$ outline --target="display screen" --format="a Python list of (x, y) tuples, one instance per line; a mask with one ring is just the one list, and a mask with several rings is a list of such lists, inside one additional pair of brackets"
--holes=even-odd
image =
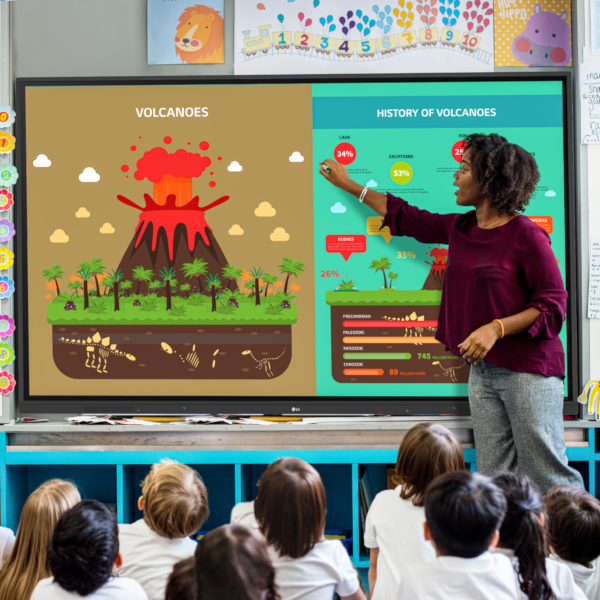
[[(19, 85), (22, 124), (19, 234), (24, 257), (20, 281), (23, 401), (54, 405), (72, 401), (151, 403), (212, 402), (246, 402), (250, 412), (265, 412), (269, 400), (303, 400), (302, 412), (319, 412), (319, 398), (343, 412), (367, 412), (380, 401), (409, 402), (416, 413), (420, 403), (466, 401), (469, 365), (434, 339), (449, 253), (447, 246), (423, 244), (407, 237), (392, 237), (382, 218), (354, 197), (332, 186), (319, 172), (319, 163), (329, 157), (346, 166), (352, 180), (382, 193), (390, 193), (431, 212), (448, 213), (469, 210), (455, 205), (453, 175), (459, 168), (465, 137), (471, 133), (499, 133), (534, 154), (542, 177), (525, 215), (549, 232), (556, 260), (570, 293), (569, 206), (566, 77), (463, 78), (395, 81), (344, 78), (327, 82), (279, 80), (171, 81), (22, 81)], [(570, 368), (576, 357), (570, 352), (571, 324), (568, 318), (561, 335)]]

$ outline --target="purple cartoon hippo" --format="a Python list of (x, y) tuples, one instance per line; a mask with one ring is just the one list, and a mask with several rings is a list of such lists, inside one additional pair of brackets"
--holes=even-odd
[(547, 11), (543, 11), (540, 4), (535, 4), (534, 13), (529, 19), (523, 32), (514, 38), (511, 47), (512, 53), (518, 61), (528, 66), (542, 67), (547, 66), (567, 66), (571, 59), (571, 33), (570, 28), (566, 20), (568, 16), (566, 10), (560, 15)]

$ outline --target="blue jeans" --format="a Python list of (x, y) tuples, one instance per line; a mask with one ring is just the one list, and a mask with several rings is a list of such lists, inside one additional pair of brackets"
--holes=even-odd
[(469, 401), (473, 422), (478, 472), (492, 476), (500, 471), (516, 471), (529, 476), (538, 486), (544, 495), (553, 485), (568, 484), (584, 489), (583, 479), (580, 473), (569, 467), (565, 449), (563, 420), (564, 384), (561, 378), (513, 371), (482, 361), (479, 365), (471, 366), (469, 382)]

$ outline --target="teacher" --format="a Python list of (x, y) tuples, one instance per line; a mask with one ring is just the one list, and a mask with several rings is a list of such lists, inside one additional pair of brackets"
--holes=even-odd
[(568, 484), (583, 488), (582, 476), (569, 466), (565, 451), (563, 416), (565, 362), (562, 344), (558, 337), (566, 314), (567, 296), (547, 232), (519, 212), (524, 212), (539, 180), (539, 173), (534, 157), (522, 148), (495, 134), (487, 135), (475, 134), (468, 137), (460, 168), (454, 175), (456, 205), (475, 209), (464, 213), (438, 214), (419, 209), (390, 194), (385, 195), (351, 181), (345, 167), (330, 159), (321, 162), (320, 174), (337, 187), (354, 195), (384, 218), (383, 226), (389, 226), (393, 235), (411, 237), (422, 243), (449, 245), (449, 257), (442, 295), (436, 339), (457, 356), (462, 355), (471, 365), (469, 381), (469, 401), (473, 422), (478, 471), (490, 475), (500, 471), (519, 471), (533, 479), (544, 493), (553, 485)]

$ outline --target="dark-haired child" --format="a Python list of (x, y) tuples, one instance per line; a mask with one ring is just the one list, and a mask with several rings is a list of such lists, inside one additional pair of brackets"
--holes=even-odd
[(546, 497), (547, 526), (551, 557), (566, 564), (572, 571), (575, 581), (583, 591), (589, 600), (600, 600), (600, 502), (588, 493), (572, 486), (560, 485), (550, 489)]
[(434, 547), (424, 538), (423, 525), (425, 520), (424, 503), (425, 491), (434, 479), (447, 472), (463, 470), (465, 466), (462, 448), (454, 435), (447, 428), (431, 422), (416, 425), (407, 432), (400, 446), (396, 466), (396, 473), (401, 484), (392, 490), (386, 490), (377, 494), (367, 514), (364, 543), (370, 550), (369, 585), (372, 600), (395, 598), (401, 567), (407, 563), (433, 563), (436, 557)]
[[(275, 584), (275, 570), (271, 562), (265, 540), (246, 527), (239, 525), (229, 525), (213, 530), (199, 541), (195, 554), (197, 598), (203, 600), (281, 600)], [(188, 600), (185, 596), (177, 597), (173, 596), (172, 600)], [(168, 594), (166, 600), (170, 600)]]
[(507, 504), (507, 511), (500, 529), (500, 538), (498, 546), (491, 551), (505, 554), (511, 561), (516, 572), (522, 600), (586, 600), (585, 595), (575, 582), (571, 571), (565, 564), (546, 558), (547, 547), (544, 523), (543, 502), (539, 490), (527, 476), (513, 473), (501, 473), (493, 478), (493, 482), (503, 491)]
[(195, 600), (197, 596), (196, 571), (196, 563), (193, 556), (177, 563), (174, 567), (172, 572), (168, 578), (165, 595), (165, 600)]
[(506, 511), (506, 502), (503, 494), (487, 477), (468, 471), (449, 472), (434, 481), (425, 494), (425, 514), (424, 535), (434, 546), (437, 557), (434, 564), (418, 564), (407, 566), (402, 569), (397, 600), (515, 600), (519, 595), (511, 562), (505, 555), (489, 553), (488, 549), (496, 545), (499, 538), (499, 529)]
[(121, 565), (121, 558), (119, 551), (118, 530), (116, 517), (112, 511), (102, 504), (93, 500), (84, 500), (65, 512), (59, 519), (52, 536), (48, 552), (49, 564), (53, 577), (41, 580), (34, 590), (30, 600), (74, 600), (83, 596), (91, 600), (147, 600), (147, 596), (139, 583), (131, 578), (114, 578), (112, 574), (113, 568)]

